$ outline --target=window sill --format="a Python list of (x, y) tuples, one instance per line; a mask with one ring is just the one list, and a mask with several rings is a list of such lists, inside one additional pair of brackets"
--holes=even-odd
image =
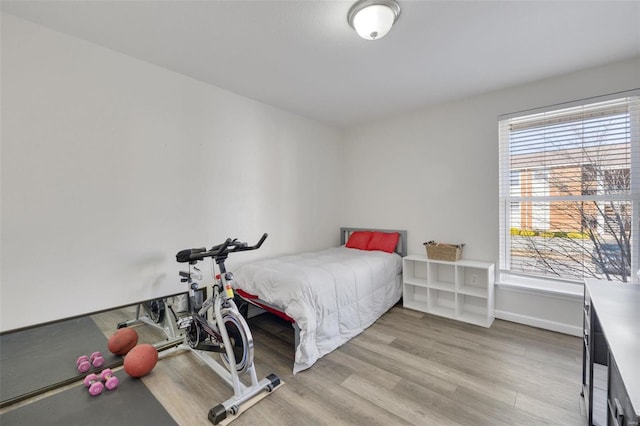
[(583, 298), (584, 288), (583, 284), (576, 284), (567, 282), (551, 281), (540, 279), (534, 279), (504, 275), (496, 282), (496, 286), (538, 294), (545, 293), (562, 297), (567, 297), (572, 299), (579, 298)]

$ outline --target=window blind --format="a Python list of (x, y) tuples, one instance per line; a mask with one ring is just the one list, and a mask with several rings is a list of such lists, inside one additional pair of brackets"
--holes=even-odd
[(640, 90), (499, 117), (500, 188), (500, 268), (503, 273), (577, 281), (588, 277), (625, 281), (637, 281), (638, 259), (638, 234), (640, 187)]

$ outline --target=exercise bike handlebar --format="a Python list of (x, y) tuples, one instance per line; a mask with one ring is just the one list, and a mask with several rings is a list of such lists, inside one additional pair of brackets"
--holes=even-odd
[(247, 242), (242, 242), (235, 239), (228, 238), (221, 244), (213, 246), (211, 249), (207, 250), (203, 247), (201, 248), (185, 249), (177, 253), (176, 260), (181, 263), (199, 261), (207, 257), (218, 258), (223, 256), (225, 257), (230, 253), (255, 250), (260, 248), (268, 236), (268, 234), (264, 233), (258, 242), (252, 246), (248, 246)]

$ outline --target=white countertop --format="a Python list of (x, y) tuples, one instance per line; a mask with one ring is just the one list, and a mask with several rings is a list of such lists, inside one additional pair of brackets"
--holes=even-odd
[(635, 284), (588, 279), (585, 283), (590, 296), (610, 351), (614, 358), (619, 370), (627, 392), (637, 416), (640, 416), (640, 285)]

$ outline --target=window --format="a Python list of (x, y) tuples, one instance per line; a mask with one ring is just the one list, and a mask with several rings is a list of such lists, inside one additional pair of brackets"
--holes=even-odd
[(500, 156), (500, 269), (502, 281), (514, 276), (538, 277), (546, 279), (582, 282), (586, 277), (627, 282), (638, 282), (638, 269), (640, 206), (640, 89), (620, 94), (499, 117)]

